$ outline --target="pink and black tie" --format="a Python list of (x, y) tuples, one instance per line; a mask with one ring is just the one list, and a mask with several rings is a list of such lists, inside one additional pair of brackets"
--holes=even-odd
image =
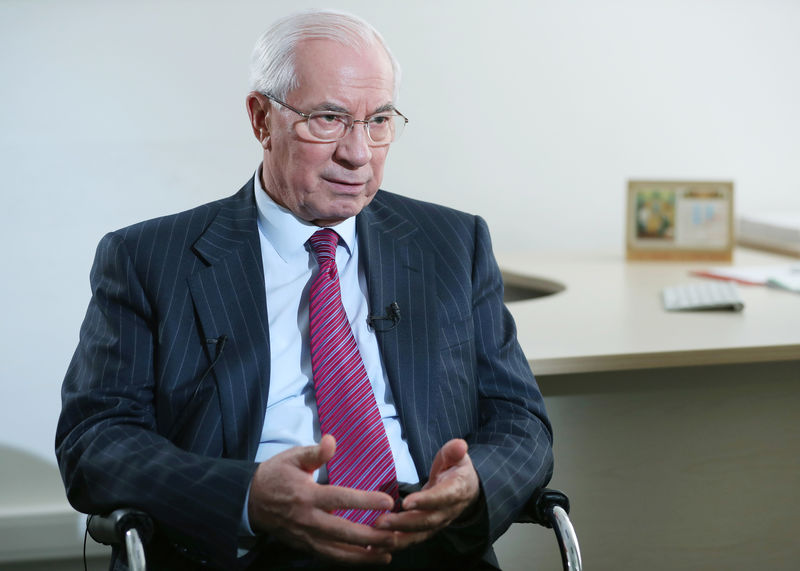
[[(341, 299), (340, 286), (335, 258), (339, 235), (331, 229), (323, 229), (316, 232), (309, 240), (320, 268), (311, 283), (309, 312), (311, 361), (321, 432), (334, 435), (337, 443), (336, 453), (327, 465), (329, 484), (365, 490), (378, 490), (388, 493), (397, 500), (398, 487), (393, 457), (368, 376), (347, 318)], [(347, 520), (372, 525), (382, 511), (351, 509), (334, 512)]]

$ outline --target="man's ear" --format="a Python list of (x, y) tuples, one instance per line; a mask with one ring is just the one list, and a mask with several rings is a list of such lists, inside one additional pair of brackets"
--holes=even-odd
[(246, 98), (246, 105), (253, 133), (263, 148), (267, 148), (269, 141), (269, 116), (271, 109), (271, 102), (263, 94), (253, 91), (248, 94)]

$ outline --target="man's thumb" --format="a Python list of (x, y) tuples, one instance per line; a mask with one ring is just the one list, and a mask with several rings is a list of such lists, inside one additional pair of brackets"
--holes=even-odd
[(303, 447), (298, 457), (298, 463), (300, 468), (307, 472), (312, 472), (328, 462), (333, 456), (335, 452), (336, 446), (335, 438), (328, 434), (322, 436), (320, 441), (317, 445)]
[(468, 448), (467, 443), (462, 439), (454, 439), (449, 441), (440, 449), (435, 458), (431, 470), (431, 478), (455, 465), (466, 455)]

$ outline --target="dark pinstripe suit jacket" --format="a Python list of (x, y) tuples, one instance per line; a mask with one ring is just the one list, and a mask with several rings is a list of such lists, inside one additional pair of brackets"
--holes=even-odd
[[(69, 499), (80, 512), (103, 512), (122, 505), (140, 507), (153, 515), (165, 537), (190, 556), (232, 569), (241, 512), (252, 474), (270, 383), (268, 319), (252, 180), (234, 196), (175, 215), (144, 222), (104, 236), (91, 273), (92, 295), (76, 351), (62, 387), (63, 408), (56, 436), (56, 451)], [(375, 314), (396, 300), (403, 314), (398, 327), (377, 336), (406, 439), (420, 475), (426, 475), (437, 450), (450, 438), (465, 437), (485, 495), (492, 542), (507, 528), (532, 490), (548, 481), (552, 470), (551, 433), (539, 391), (516, 339), (514, 323), (502, 303), (502, 285), (485, 222), (477, 217), (381, 191), (357, 217), (357, 230), (368, 281), (370, 307)], [(228, 338), (212, 373), (199, 382), (219, 349), (218, 338)]]

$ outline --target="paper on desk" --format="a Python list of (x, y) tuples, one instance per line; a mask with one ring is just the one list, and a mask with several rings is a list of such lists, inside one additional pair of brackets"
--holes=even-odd
[(699, 276), (732, 281), (747, 285), (764, 285), (788, 290), (800, 293), (800, 263), (787, 264), (768, 266), (738, 267), (720, 267), (703, 270), (693, 271), (692, 274)]
[(789, 276), (777, 277), (772, 277), (767, 280), (767, 286), (788, 290), (796, 293), (800, 293), (800, 270)]

